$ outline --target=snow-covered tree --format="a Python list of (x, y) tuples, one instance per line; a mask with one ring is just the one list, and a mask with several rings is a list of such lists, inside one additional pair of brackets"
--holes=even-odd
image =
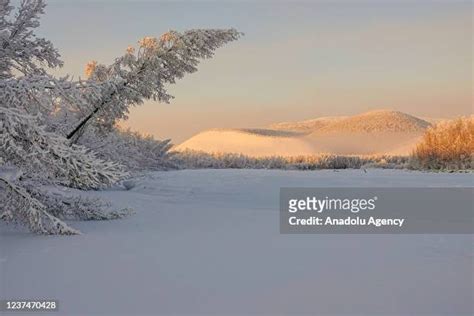
[(139, 172), (145, 170), (161, 170), (178, 169), (172, 158), (173, 154), (170, 150), (172, 146), (170, 139), (161, 141), (157, 140), (150, 135), (146, 135), (117, 126), (106, 133), (101, 133), (101, 137), (96, 137), (99, 132), (95, 126), (90, 126), (85, 132), (79, 141), (79, 144), (85, 144), (97, 154), (99, 158), (117, 162), (124, 166), (131, 172)]
[[(125, 55), (118, 58), (109, 66), (99, 64), (95, 61), (90, 62), (86, 67), (86, 74), (89, 80), (95, 83), (104, 83), (98, 102), (94, 100), (89, 114), (83, 117), (77, 124), (66, 137), (74, 142), (79, 139), (88, 123), (93, 122), (103, 128), (110, 129), (120, 119), (126, 119), (130, 106), (141, 105), (146, 98), (168, 103), (172, 97), (166, 90), (165, 84), (173, 84), (187, 73), (196, 72), (200, 59), (211, 58), (217, 48), (240, 37), (241, 33), (233, 29), (224, 30), (214, 29), (201, 30), (197, 29), (181, 33), (174, 31), (170, 31), (162, 35), (159, 39), (152, 37), (146, 37), (138, 42), (138, 48), (128, 46)], [(92, 87), (97, 90), (97, 84)]]
[(466, 170), (474, 168), (474, 116), (469, 117), (463, 117), (451, 120), (442, 121), (426, 130), (422, 138), (412, 153), (412, 167), (418, 169), (433, 169)]
[(43, 127), (39, 126), (33, 117), (18, 109), (0, 107), (0, 127), (2, 131), (0, 135), (0, 159), (19, 168), (27, 178), (57, 183), (80, 189), (97, 189), (108, 186), (125, 177), (126, 173), (119, 164), (109, 161), (105, 161), (97, 158), (94, 152), (85, 147), (76, 145), (70, 146), (65, 138), (59, 135), (45, 131)]
[[(149, 36), (141, 40), (137, 49), (129, 47), (124, 55), (116, 59), (109, 67), (92, 62), (87, 67), (87, 76), (86, 80), (72, 81), (69, 77), (55, 78), (47, 73), (47, 68), (63, 66), (59, 54), (50, 41), (37, 36), (33, 30), (39, 26), (39, 18), (44, 12), (45, 4), (43, 0), (22, 0), (16, 12), (8, 0), (0, 0), (0, 201), (0, 218), (27, 226), (33, 232), (49, 234), (74, 234), (79, 232), (65, 224), (64, 219), (109, 219), (121, 217), (128, 212), (106, 212), (108, 206), (101, 201), (65, 194), (52, 188), (56, 185), (63, 185), (79, 189), (99, 189), (113, 184), (128, 175), (122, 163), (134, 170), (145, 168), (155, 169), (164, 162), (170, 147), (169, 141), (161, 142), (132, 133), (118, 130), (115, 126), (116, 121), (127, 117), (129, 107), (141, 104), (146, 98), (166, 102), (173, 98), (166, 91), (165, 85), (173, 83), (187, 73), (195, 72), (200, 59), (212, 57), (215, 49), (238, 38), (240, 34), (234, 30), (193, 30), (182, 33), (170, 31), (158, 39)], [(124, 151), (121, 155), (114, 154), (113, 146), (118, 146)], [(128, 158), (133, 151), (138, 153)]]
[(46, 75), (46, 70), (37, 64), (42, 64), (51, 67), (61, 66), (63, 63), (59, 58), (59, 54), (50, 41), (36, 36), (32, 30), (39, 26), (39, 21), (40, 15), (44, 13), (45, 3), (40, 0), (23, 0), (20, 5), (18, 11), (12, 19), (10, 17), (14, 8), (10, 4), (10, 0), (0, 0), (0, 41), (1, 45), (0, 56), (0, 78), (9, 78), (13, 76), (14, 70), (24, 75)]

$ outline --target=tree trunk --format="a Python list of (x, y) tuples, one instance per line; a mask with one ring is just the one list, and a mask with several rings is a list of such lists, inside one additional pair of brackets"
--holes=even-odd
[[(82, 134), (78, 134), (84, 129), (86, 125), (103, 106), (107, 104), (110, 100), (116, 93), (116, 90), (114, 90), (107, 99), (103, 100), (91, 113), (82, 119), (79, 123), (66, 137), (69, 140), (71, 140), (71, 145), (76, 143), (79, 139), (81, 135)], [(124, 86), (126, 85), (125, 83)]]

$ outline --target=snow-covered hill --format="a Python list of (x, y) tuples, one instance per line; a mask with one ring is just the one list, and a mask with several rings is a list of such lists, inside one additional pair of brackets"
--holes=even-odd
[(324, 117), (313, 119), (301, 121), (291, 122), (284, 122), (276, 123), (269, 125), (270, 129), (278, 130), (295, 131), (299, 132), (310, 133), (320, 129), (326, 126), (346, 118), (345, 116), (335, 116), (333, 117)]
[(409, 154), (419, 140), (425, 129), (431, 125), (429, 122), (401, 112), (386, 110), (379, 110), (348, 117), (326, 117), (298, 122), (287, 122), (272, 124), (269, 129), (217, 129), (201, 132), (174, 148), (179, 151), (187, 149), (208, 152), (239, 153), (251, 156), (290, 156), (324, 154), (359, 155), (384, 154), (391, 154), (402, 155)]
[(283, 131), (259, 129), (216, 129), (202, 132), (194, 136), (173, 149), (180, 151), (188, 149), (213, 153), (217, 152), (228, 153), (242, 153), (251, 156), (275, 156), (308, 155), (313, 153), (313, 149), (310, 143), (302, 137), (305, 134), (289, 131)]
[(426, 128), (430, 126), (430, 123), (423, 120), (402, 112), (387, 110), (376, 110), (334, 121), (314, 131), (314, 133), (380, 133), (415, 133), (423, 132)]
[(322, 117), (303, 121), (274, 123), (269, 126), (270, 129), (303, 132), (308, 133), (320, 131), (321, 132), (386, 132), (413, 132), (422, 131), (430, 126), (430, 122), (399, 111), (387, 110), (376, 110), (352, 116), (344, 116)]

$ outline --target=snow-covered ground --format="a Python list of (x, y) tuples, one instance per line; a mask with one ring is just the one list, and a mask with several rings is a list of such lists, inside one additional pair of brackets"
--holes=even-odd
[(472, 236), (408, 235), (283, 235), (279, 233), (278, 195), (280, 186), (299, 186), (319, 187), (334, 186), (387, 186), (408, 187), (425, 186), (448, 187), (454, 186), (473, 187), (473, 174), (439, 174), (389, 170), (300, 171), (254, 170), (187, 170), (153, 173), (139, 180), (131, 191), (120, 189), (91, 193), (110, 200), (117, 206), (130, 206), (137, 213), (123, 220), (100, 222), (72, 222), (84, 235), (70, 237), (33, 235), (0, 224), (0, 297), (15, 299), (58, 299), (61, 311), (53, 315), (210, 315), (297, 314), (320, 315), (470, 315), (473, 310), (473, 269), (474, 241)]

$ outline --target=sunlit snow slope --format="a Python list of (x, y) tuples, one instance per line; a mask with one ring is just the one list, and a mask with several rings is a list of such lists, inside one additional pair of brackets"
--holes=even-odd
[(387, 154), (409, 154), (419, 140), (426, 128), (430, 126), (429, 122), (401, 112), (386, 110), (377, 110), (358, 115), (347, 117), (326, 117), (298, 122), (286, 122), (273, 124), (267, 129), (216, 129), (202, 132), (192, 137), (175, 148), (178, 152), (187, 149), (207, 152), (240, 153), (252, 156), (270, 156), (274, 155), (287, 156), (305, 155), (326, 153), (331, 154), (358, 155)]

